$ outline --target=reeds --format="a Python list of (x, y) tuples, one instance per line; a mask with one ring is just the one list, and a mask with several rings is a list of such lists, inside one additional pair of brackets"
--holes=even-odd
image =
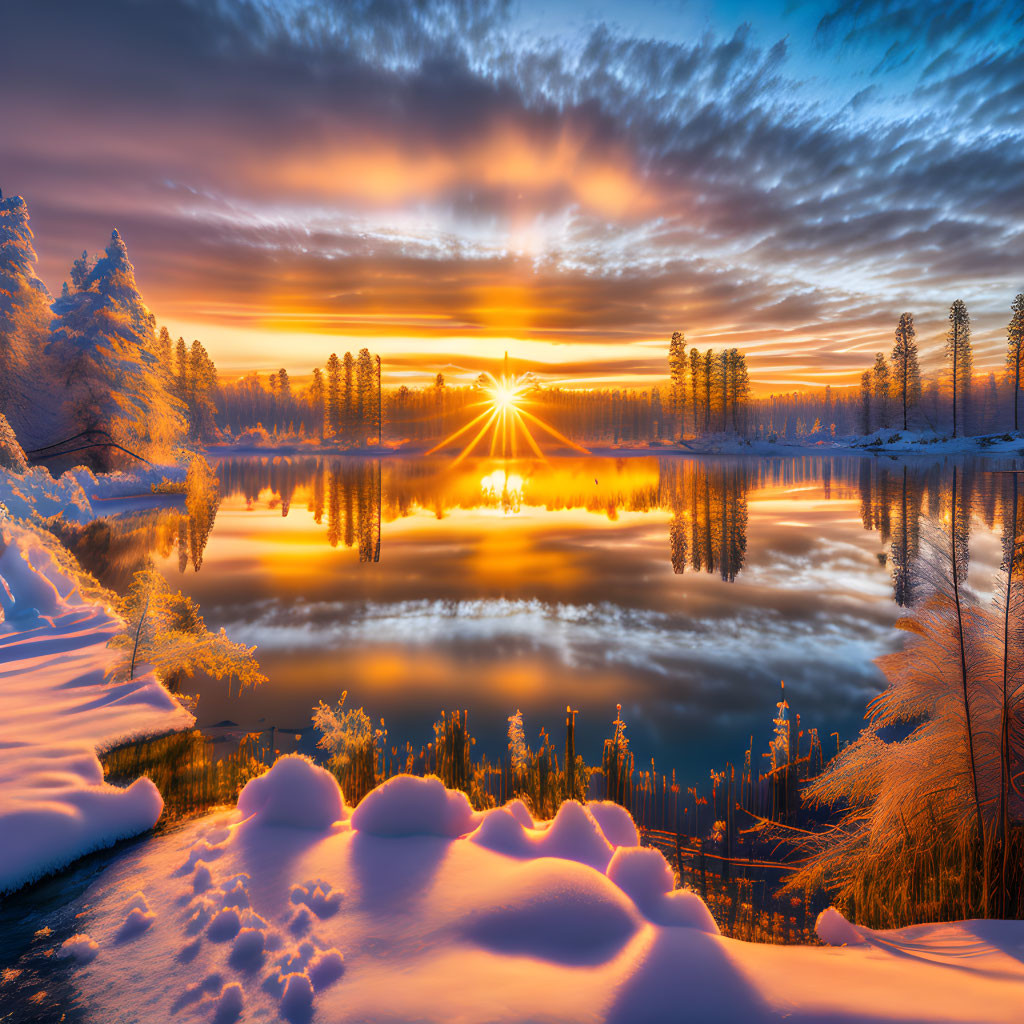
[(204, 813), (215, 807), (233, 805), (246, 782), (268, 770), (274, 753), (262, 741), (262, 734), (246, 734), (235, 749), (220, 758), (215, 755), (213, 741), (196, 729), (133, 742), (114, 748), (101, 755), (105, 779), (112, 784), (128, 784), (141, 776), (147, 776), (155, 783), (164, 800), (164, 808), (160, 823), (166, 824)]

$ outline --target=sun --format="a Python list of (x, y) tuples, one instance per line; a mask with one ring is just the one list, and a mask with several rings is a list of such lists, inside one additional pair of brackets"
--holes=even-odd
[(516, 382), (510, 381), (503, 377), (500, 381), (495, 381), (488, 391), (492, 399), (493, 407), (504, 411), (515, 408), (522, 395), (522, 389), (516, 386)]
[(458, 430), (444, 439), (426, 454), (433, 454), (469, 432), (479, 424), (479, 429), (455, 458), (456, 465), (473, 452), (490, 433), (489, 452), (490, 456), (514, 457), (518, 454), (521, 439), (537, 458), (545, 459), (544, 454), (529, 428), (527, 420), (563, 444), (585, 454), (589, 454), (586, 449), (573, 442), (525, 408), (532, 382), (527, 375), (513, 376), (509, 369), (508, 355), (506, 352), (503, 372), (499, 378), (485, 372), (482, 398), (483, 411)]

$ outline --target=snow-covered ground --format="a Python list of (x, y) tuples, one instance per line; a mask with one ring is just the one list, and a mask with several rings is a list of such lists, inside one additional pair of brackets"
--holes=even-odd
[(83, 598), (76, 583), (33, 531), (9, 522), (0, 526), (0, 849), (0, 892), (11, 890), (60, 867), (86, 853), (153, 826), (162, 811), (162, 799), (150, 780), (142, 778), (125, 790), (105, 784), (96, 752), (129, 738), (190, 727), (195, 721), (144, 666), (130, 682), (112, 683), (108, 677), (118, 654), (106, 648), (108, 639), (123, 629), (123, 622), (101, 600)]
[(301, 757), (287, 756), (242, 791), (236, 811), (221, 813), (146, 843), (112, 865), (84, 896), (78, 933), (59, 948), (74, 964), (73, 984), (87, 1020), (344, 1022), (351, 1021), (737, 1021), (1019, 1021), (1024, 980), (1024, 925), (1014, 921), (925, 926), (890, 933), (854, 928), (833, 911), (823, 914), (820, 932), (844, 948), (751, 945), (722, 937), (698, 895), (673, 888), (673, 875), (659, 851), (639, 847), (631, 818), (616, 805), (566, 803), (552, 822), (535, 822), (521, 802), (475, 814), (462, 793), (446, 791), (439, 780), (396, 776), (351, 811), (330, 774)]
[(31, 519), (36, 515), (45, 519), (60, 513), (69, 522), (85, 523), (112, 512), (111, 503), (119, 499), (141, 498), (147, 504), (157, 500), (165, 502), (169, 499), (164, 495), (155, 500), (150, 487), (164, 480), (183, 481), (186, 475), (185, 468), (169, 464), (129, 473), (120, 472), (96, 475), (83, 466), (67, 471), (55, 480), (45, 467), (35, 466), (20, 474), (0, 468), (0, 499), (13, 517)]
[(774, 440), (742, 438), (734, 434), (714, 434), (660, 445), (626, 444), (619, 446), (593, 445), (589, 448), (592, 454), (614, 457), (668, 454), (789, 456), (813, 454), (834, 455), (846, 453), (886, 453), (940, 456), (949, 455), (1024, 455), (1024, 434), (1001, 434), (955, 438), (932, 433), (883, 429), (870, 434), (832, 437), (824, 433), (800, 438), (778, 438)]

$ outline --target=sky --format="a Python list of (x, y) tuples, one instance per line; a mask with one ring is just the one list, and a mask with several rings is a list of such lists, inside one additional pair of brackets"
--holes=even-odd
[(771, 0), (726, 2), (517, 0), (89, 0), (4, 0), (0, 50), (0, 189), (28, 200), (43, 279), (57, 293), (76, 254), (101, 250), (114, 226), (124, 237), (146, 301), (173, 334), (202, 340), (223, 373), (285, 366), (300, 379), (331, 353), (367, 346), (381, 354), (389, 382), (417, 382), (442, 369), (450, 380), (471, 379), (509, 351), (515, 369), (586, 386), (652, 384), (665, 375), (668, 337), (676, 329), (701, 348), (735, 346), (747, 352), (753, 384), (761, 392), (853, 384), (878, 350), (889, 350), (899, 313), (913, 311), (926, 368), (937, 365), (950, 302), (963, 297), (972, 313), (979, 371), (1000, 368), (1011, 299), (1024, 288), (1024, 7), (996, 0)]

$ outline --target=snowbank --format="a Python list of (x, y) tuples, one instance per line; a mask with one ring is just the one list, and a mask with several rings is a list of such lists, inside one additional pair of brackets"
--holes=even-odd
[(824, 432), (797, 438), (778, 437), (774, 440), (741, 437), (734, 434), (713, 434), (660, 445), (637, 444), (617, 446), (590, 445), (589, 450), (595, 456), (622, 458), (627, 457), (678, 455), (734, 455), (757, 456), (837, 455), (845, 453), (863, 454), (879, 453), (940, 456), (951, 455), (990, 455), (1013, 456), (1024, 454), (1024, 434), (998, 434), (955, 438), (930, 432), (903, 431), (890, 428), (863, 435), (830, 436)]
[(102, 503), (121, 498), (146, 496), (147, 502), (151, 501), (151, 485), (164, 479), (185, 480), (186, 470), (177, 466), (154, 467), (132, 473), (119, 472), (97, 476), (84, 466), (67, 471), (55, 480), (44, 466), (35, 466), (21, 473), (0, 469), (0, 501), (6, 505), (11, 516), (31, 520), (36, 514), (43, 519), (60, 514), (69, 522), (86, 523), (106, 513)]
[(195, 721), (148, 671), (129, 682), (113, 684), (107, 679), (115, 657), (105, 644), (124, 625), (106, 605), (86, 601), (33, 532), (10, 524), (0, 531), (0, 842), (0, 892), (9, 891), (63, 866), (79, 856), (150, 828), (162, 812), (162, 799), (150, 779), (139, 779), (125, 790), (105, 784), (96, 751), (137, 736), (190, 727)]
[(446, 791), (437, 779), (394, 778), (350, 814), (334, 781), (308, 760), (290, 755), (244, 789), (237, 810), (205, 819), (143, 845), (111, 865), (82, 898), (76, 936), (64, 943), (76, 1004), (88, 1022), (140, 1015), (152, 1021), (432, 1021), (739, 1021), (1018, 1021), (1024, 971), (1019, 954), (1024, 925), (1014, 922), (971, 922), (888, 933), (854, 929), (833, 912), (824, 926), (844, 924), (864, 942), (843, 948), (784, 947), (747, 944), (723, 938), (695, 893), (673, 889), (673, 876), (660, 852), (638, 847), (620, 812), (568, 804), (553, 822), (535, 821), (520, 803), (467, 816), (463, 795)]

